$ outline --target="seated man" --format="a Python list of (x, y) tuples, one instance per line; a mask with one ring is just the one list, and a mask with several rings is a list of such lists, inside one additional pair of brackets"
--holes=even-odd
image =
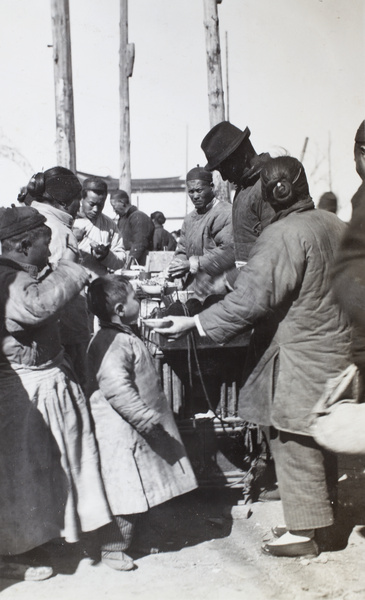
[(116, 190), (110, 194), (110, 201), (115, 213), (119, 216), (118, 223), (119, 232), (123, 239), (124, 247), (130, 253), (127, 262), (128, 267), (134, 259), (141, 265), (145, 265), (148, 252), (152, 250), (153, 242), (154, 226), (150, 218), (136, 207), (131, 205), (128, 194), (123, 190)]
[(169, 276), (175, 278), (181, 278), (186, 276), (185, 287), (194, 291), (194, 296), (203, 302), (207, 296), (215, 294), (225, 294), (227, 290), (225, 286), (225, 273), (235, 266), (232, 226), (232, 205), (218, 200), (215, 196), (211, 172), (198, 166), (189, 171), (186, 178), (188, 194), (195, 208), (185, 218), (182, 226), (181, 235), (172, 261), (169, 268)]
[(109, 271), (114, 271), (122, 268), (127, 260), (122, 238), (114, 221), (102, 213), (107, 195), (107, 185), (102, 179), (95, 177), (85, 179), (82, 189), (81, 212), (75, 220), (73, 230), (78, 241), (82, 264), (90, 272), (97, 276), (105, 275)]

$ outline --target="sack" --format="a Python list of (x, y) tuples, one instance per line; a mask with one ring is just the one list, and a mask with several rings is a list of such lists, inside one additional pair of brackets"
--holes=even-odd
[(357, 367), (352, 364), (338, 376), (328, 381), (324, 393), (314, 408), (311, 429), (311, 434), (318, 444), (326, 449), (335, 453), (354, 455), (365, 455), (365, 404), (359, 404), (357, 400), (358, 392), (358, 374)]

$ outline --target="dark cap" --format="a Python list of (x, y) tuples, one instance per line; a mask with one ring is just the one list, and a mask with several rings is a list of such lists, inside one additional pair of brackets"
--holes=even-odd
[(355, 138), (355, 142), (357, 143), (364, 144), (365, 142), (365, 119), (360, 125), (356, 133)]
[(337, 199), (336, 195), (332, 192), (326, 192), (320, 196), (318, 203), (317, 208), (331, 212), (336, 213), (337, 211)]
[(106, 182), (102, 179), (98, 177), (90, 177), (85, 179), (82, 185), (82, 190), (85, 191), (92, 191), (99, 194), (107, 194), (108, 190)]
[(0, 241), (11, 238), (19, 234), (32, 230), (46, 222), (46, 218), (38, 212), (35, 208), (28, 206), (17, 207), (13, 206), (10, 208), (3, 209), (0, 215)]
[(244, 140), (249, 138), (251, 132), (247, 126), (244, 131), (243, 131), (229, 122), (224, 120), (213, 127), (204, 138), (201, 144), (201, 147), (205, 154), (208, 162), (205, 168), (209, 170), (214, 170), (227, 158), (233, 153)]
[(212, 173), (205, 168), (198, 165), (197, 166), (193, 168), (187, 173), (186, 177), (186, 181), (197, 180), (210, 182), (209, 183), (213, 182), (212, 181)]

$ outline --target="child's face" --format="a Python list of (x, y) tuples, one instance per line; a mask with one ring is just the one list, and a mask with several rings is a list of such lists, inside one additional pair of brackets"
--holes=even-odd
[(130, 287), (127, 298), (124, 304), (124, 312), (123, 316), (122, 321), (127, 324), (135, 322), (138, 316), (139, 312), (140, 305), (138, 299), (137, 301), (136, 295), (134, 289)]

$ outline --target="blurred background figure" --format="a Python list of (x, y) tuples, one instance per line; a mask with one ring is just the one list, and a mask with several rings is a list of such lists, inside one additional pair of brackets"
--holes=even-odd
[(337, 214), (338, 206), (337, 196), (332, 192), (331, 191), (323, 193), (319, 199), (317, 207), (319, 209), (326, 210), (335, 214)]
[(124, 246), (129, 253), (126, 264), (126, 269), (134, 260), (140, 265), (145, 265), (148, 252), (152, 249), (154, 231), (154, 227), (152, 222), (148, 215), (141, 211), (135, 206), (131, 206), (128, 194), (123, 190), (111, 191), (110, 200), (111, 204), (116, 214), (119, 218), (117, 221), (118, 230), (123, 240)]
[(165, 250), (170, 251), (175, 251), (177, 243), (177, 241), (174, 236), (163, 227), (163, 226), (166, 221), (164, 214), (160, 211), (156, 211), (151, 214), (151, 219), (154, 225), (153, 244), (153, 251), (161, 251)]

